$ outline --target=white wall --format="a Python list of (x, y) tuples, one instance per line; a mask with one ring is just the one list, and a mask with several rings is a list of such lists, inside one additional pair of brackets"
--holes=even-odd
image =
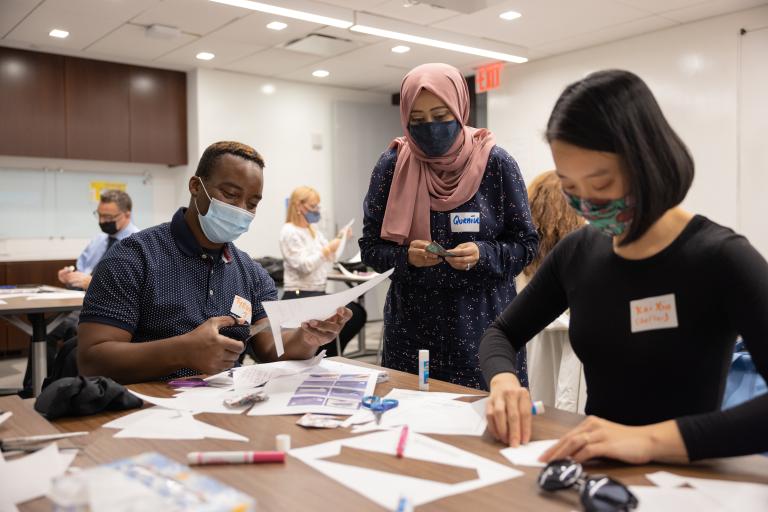
[[(76, 171), (92, 171), (100, 176), (112, 173), (119, 175), (129, 174), (146, 175), (152, 185), (152, 223), (165, 222), (176, 208), (175, 200), (178, 180), (187, 172), (185, 167), (170, 167), (153, 164), (140, 164), (116, 162), (3, 156), (0, 155), (0, 168), (17, 169), (60, 169)], [(18, 261), (64, 259), (76, 259), (88, 242), (89, 238), (54, 237), (47, 238), (16, 238), (0, 239), (0, 261)], [(0, 219), (0, 222), (24, 223), (26, 217), (24, 211), (19, 211), (9, 218)], [(83, 222), (93, 221), (93, 236), (100, 232), (96, 219), (91, 217), (91, 211), (84, 211), (83, 215), (88, 217)], [(150, 227), (141, 224), (140, 228)], [(58, 198), (64, 202), (67, 198)], [(174, 201), (167, 201), (170, 196)]]
[[(285, 219), (285, 200), (296, 186), (305, 185), (314, 187), (320, 194), (324, 220), (320, 226), (326, 234), (332, 234), (335, 219), (333, 209), (334, 193), (344, 194), (344, 190), (333, 191), (332, 180), (333, 173), (332, 156), (333, 144), (355, 144), (355, 133), (350, 133), (346, 141), (333, 141), (333, 104), (337, 101), (385, 104), (390, 101), (389, 95), (279, 81), (242, 74), (203, 69), (195, 73), (194, 83), (197, 89), (197, 127), (198, 153), (192, 161), (196, 161), (209, 144), (221, 140), (235, 140), (251, 145), (261, 153), (266, 163), (263, 199), (249, 231), (236, 242), (237, 246), (254, 256), (280, 256), (278, 241), (279, 233)], [(189, 199), (185, 183), (180, 185), (182, 193), (178, 200), (185, 205)], [(275, 93), (267, 95), (261, 92), (261, 86), (268, 83), (275, 87)], [(313, 137), (319, 138), (323, 147), (318, 150), (312, 148)], [(343, 223), (348, 219), (337, 219)]]
[[(671, 124), (691, 150), (696, 164), (696, 178), (684, 206), (691, 211), (704, 214), (719, 223), (739, 229), (738, 200), (739, 60), (738, 50), (739, 30), (768, 26), (768, 6), (701, 21), (516, 66), (506, 66), (502, 76), (502, 87), (489, 93), (488, 110), (489, 127), (496, 133), (497, 142), (517, 158), (528, 181), (540, 172), (554, 168), (550, 153), (543, 139), (544, 130), (553, 105), (565, 86), (593, 71), (609, 68), (622, 68), (636, 73), (648, 83)], [(764, 63), (768, 67), (768, 48)], [(768, 85), (762, 91), (768, 95)], [(768, 169), (754, 170), (766, 173)]]

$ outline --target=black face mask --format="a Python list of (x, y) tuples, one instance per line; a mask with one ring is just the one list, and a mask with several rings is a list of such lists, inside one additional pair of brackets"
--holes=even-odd
[(443, 155), (450, 149), (461, 129), (460, 123), (456, 120), (444, 122), (432, 122), (410, 125), (409, 128), (410, 135), (422, 151), (429, 157), (435, 157)]
[(110, 221), (108, 222), (100, 222), (99, 225), (100, 229), (105, 233), (109, 235), (115, 235), (118, 231), (116, 221)]

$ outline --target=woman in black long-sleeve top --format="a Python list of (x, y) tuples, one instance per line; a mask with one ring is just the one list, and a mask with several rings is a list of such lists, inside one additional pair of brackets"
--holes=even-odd
[(514, 374), (513, 357), (538, 332), (567, 308), (571, 308), (570, 337), (574, 350), (584, 364), (588, 395), (586, 413), (593, 415), (559, 441), (541, 459), (610, 457), (633, 463), (693, 460), (768, 451), (768, 394), (723, 412), (719, 408), (736, 334), (742, 334), (761, 374), (768, 377), (768, 264), (746, 239), (700, 215), (693, 215), (679, 208), (693, 180), (693, 162), (685, 146), (666, 121), (650, 90), (640, 78), (626, 71), (602, 71), (568, 86), (554, 107), (546, 132), (566, 199), (591, 225), (576, 231), (558, 244), (529, 284), (485, 334), (480, 349), (481, 367), (492, 389), (487, 412), (491, 431), (501, 440), (513, 445), (530, 440), (530, 398)]

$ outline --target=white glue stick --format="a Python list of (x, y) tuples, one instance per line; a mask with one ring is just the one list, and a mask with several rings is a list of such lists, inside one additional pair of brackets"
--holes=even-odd
[(423, 391), (429, 391), (429, 350), (419, 350), (418, 357), (418, 373), (419, 389)]

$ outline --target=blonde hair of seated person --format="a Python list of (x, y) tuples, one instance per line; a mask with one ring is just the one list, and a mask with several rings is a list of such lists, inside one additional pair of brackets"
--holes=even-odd
[(321, 200), (319, 194), (314, 188), (306, 186), (300, 186), (293, 191), (290, 197), (286, 215), (286, 222), (293, 224), (300, 227), (307, 227), (314, 239), (316, 235), (312, 225), (305, 221), (304, 214), (306, 207), (313, 203), (316, 204)]

